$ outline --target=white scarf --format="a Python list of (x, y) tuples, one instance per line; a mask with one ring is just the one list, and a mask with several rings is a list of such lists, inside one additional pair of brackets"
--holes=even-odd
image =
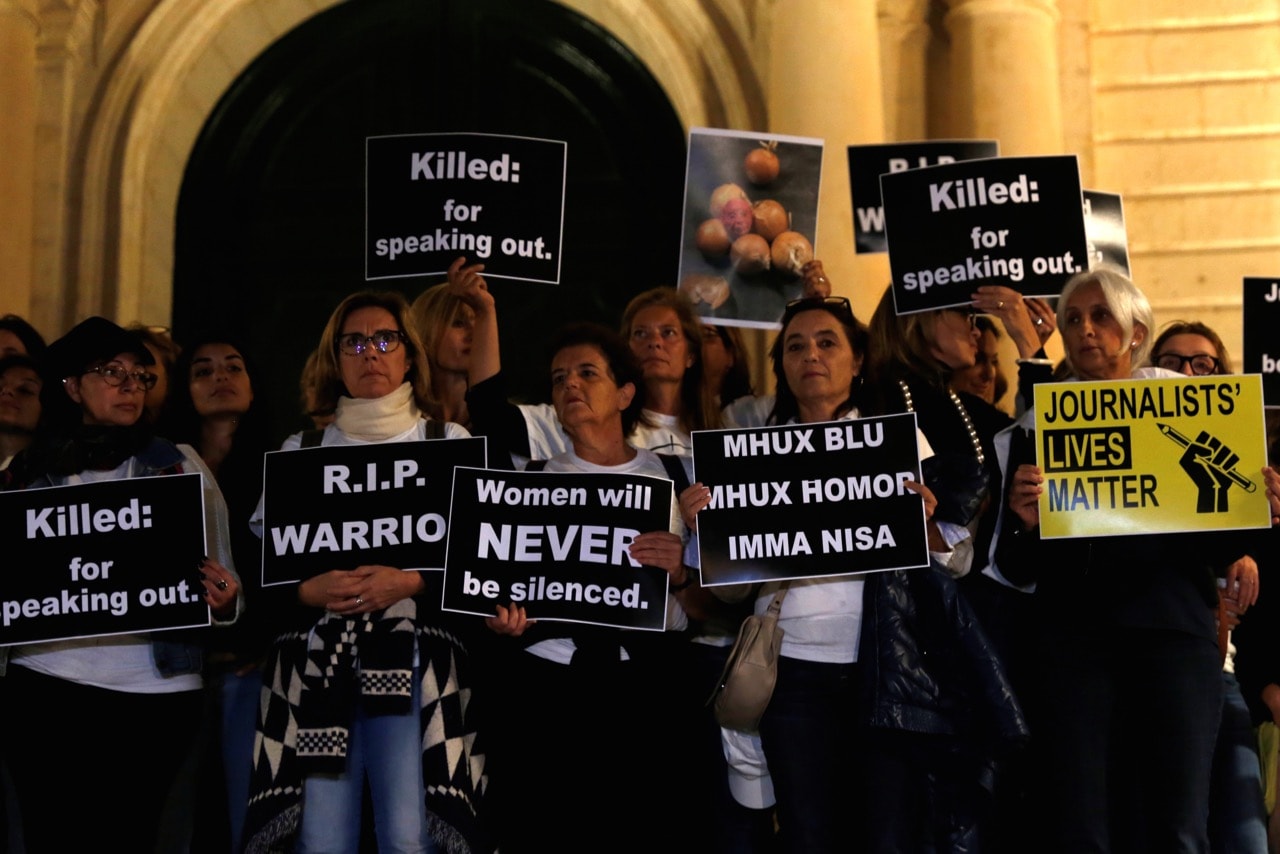
[(335, 425), (351, 438), (367, 442), (380, 442), (405, 433), (421, 419), (421, 413), (413, 398), (413, 388), (407, 381), (394, 391), (380, 398), (364, 399), (340, 397), (336, 409)]

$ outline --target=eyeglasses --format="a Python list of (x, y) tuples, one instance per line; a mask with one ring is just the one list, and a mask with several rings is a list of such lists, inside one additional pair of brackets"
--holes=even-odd
[(377, 330), (373, 335), (365, 336), (359, 333), (349, 333), (338, 338), (338, 349), (343, 353), (349, 355), (361, 355), (371, 346), (383, 354), (393, 352), (398, 349), (404, 338), (403, 333), (395, 330)]
[(1216, 374), (1221, 366), (1218, 358), (1204, 354), (1185, 356), (1174, 353), (1165, 353), (1156, 357), (1155, 363), (1158, 367), (1182, 373), (1185, 365), (1190, 364), (1192, 374), (1198, 376), (1206, 376)]
[(826, 297), (814, 297), (792, 300), (786, 304), (781, 322), (784, 327), (796, 314), (807, 310), (818, 309), (826, 310), (852, 324), (855, 322), (850, 302), (847, 298), (839, 296), (828, 296)]
[(159, 380), (156, 374), (141, 370), (136, 370), (131, 372), (119, 367), (113, 367), (104, 365), (87, 369), (84, 374), (93, 373), (99, 375), (107, 385), (114, 387), (122, 386), (128, 379), (132, 379), (139, 386), (145, 390), (152, 390)]

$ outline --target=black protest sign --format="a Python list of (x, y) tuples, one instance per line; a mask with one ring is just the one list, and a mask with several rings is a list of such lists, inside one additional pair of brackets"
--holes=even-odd
[(0, 493), (0, 539), (11, 557), (9, 571), (0, 574), (0, 645), (207, 626), (210, 618), (198, 567), (205, 553), (205, 523), (201, 476), (192, 474), (118, 480)]
[(896, 311), (901, 314), (969, 304), (974, 289), (982, 285), (1005, 285), (1027, 296), (1056, 297), (1068, 278), (1087, 267), (1088, 257), (1078, 165), (1074, 155), (976, 160), (882, 175), (881, 185)]
[(1280, 278), (1245, 277), (1243, 281), (1243, 355), (1242, 372), (1262, 374), (1263, 395), (1266, 408), (1280, 408), (1280, 340), (1275, 332), (1280, 326)]
[(366, 141), (366, 280), (442, 274), (459, 255), (486, 264), (485, 276), (557, 284), (560, 280), (567, 146), (563, 141), (472, 133), (371, 136)]
[(703, 586), (827, 576), (928, 565), (928, 550), (922, 499), (903, 485), (906, 480), (920, 481), (915, 416), (905, 415), (744, 430), (697, 431), (692, 435), (697, 479), (712, 490), (711, 504), (697, 515)]
[(993, 140), (940, 140), (867, 145), (852, 145), (847, 147), (847, 153), (854, 218), (855, 249), (858, 254), (888, 252), (884, 226), (884, 213), (881, 201), (879, 177), (883, 174), (968, 160), (996, 157), (999, 153), (998, 141)]
[(1122, 197), (1118, 194), (1085, 189), (1083, 193), (1083, 211), (1089, 251), (1089, 265), (1091, 269), (1104, 265), (1115, 267), (1128, 276), (1130, 272), (1126, 228), (1124, 218)]
[(485, 439), (474, 438), (319, 447), (266, 453), (264, 466), (262, 582), (264, 586), (296, 582), (333, 569), (351, 569), (364, 565), (383, 565), (409, 570), (443, 570), (453, 466), (460, 465), (482, 466), (487, 464)]
[(668, 575), (664, 570), (634, 563), (627, 548), (639, 533), (670, 530), (673, 495), (671, 480), (640, 475), (483, 471), (458, 467), (455, 477), (443, 601), (444, 610), (492, 616), (496, 606), (514, 604), (524, 607), (529, 618), (651, 630), (664, 630)]

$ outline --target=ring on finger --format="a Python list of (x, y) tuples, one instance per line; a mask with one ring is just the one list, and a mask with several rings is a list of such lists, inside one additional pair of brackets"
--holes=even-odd
[(364, 600), (360, 596), (356, 596), (355, 603), (357, 607), (363, 606)]
[(1036, 317), (1034, 322), (1037, 327), (1043, 325), (1044, 321), (1043, 317)]
[(215, 587), (220, 591), (224, 591), (229, 587), (227, 579), (218, 579), (215, 583)]
[(1002, 310), (1004, 306), (1004, 301), (999, 301), (997, 305), (997, 310)]

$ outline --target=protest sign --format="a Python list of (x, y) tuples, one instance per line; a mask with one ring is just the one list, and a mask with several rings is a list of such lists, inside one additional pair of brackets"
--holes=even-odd
[(919, 495), (902, 485), (907, 480), (920, 481), (915, 415), (905, 414), (875, 418), (739, 430), (698, 431), (692, 434), (697, 479), (712, 489), (711, 504), (697, 515), (703, 586), (839, 575), (928, 565), (928, 555), (923, 504)]
[(373, 136), (366, 139), (366, 280), (441, 274), (459, 255), (486, 264), (485, 277), (558, 284), (560, 279), (567, 145), (564, 141), (474, 133)]
[(690, 131), (678, 287), (690, 299), (701, 316), (717, 324), (776, 329), (786, 303), (802, 295), (801, 267), (814, 256), (823, 147), (821, 139), (699, 128)]
[(637, 475), (487, 471), (459, 467), (455, 473), (443, 609), (493, 617), (497, 605), (522, 605), (529, 618), (662, 631), (665, 627), (668, 574), (662, 569), (640, 565), (630, 558), (627, 547), (639, 533), (670, 530), (673, 495), (671, 480)]
[(190, 474), (116, 480), (0, 493), (0, 538), (10, 555), (8, 570), (0, 574), (0, 645), (188, 628), (209, 625), (210, 616), (198, 567), (205, 553), (205, 523), (201, 476)]
[(262, 585), (267, 586), (296, 582), (333, 569), (352, 569), (364, 565), (385, 565), (407, 570), (443, 570), (453, 466), (459, 465), (486, 466), (486, 445), (482, 436), (444, 441), (418, 441), (318, 447), (266, 453), (264, 463)]
[(858, 254), (888, 252), (884, 226), (884, 214), (880, 192), (879, 175), (912, 169), (976, 159), (995, 157), (999, 154), (998, 142), (994, 140), (938, 140), (867, 145), (849, 145), (847, 153), (854, 218), (855, 249)]
[(1122, 197), (1118, 194), (1085, 189), (1083, 193), (1083, 208), (1090, 270), (1105, 264), (1116, 268), (1130, 276), (1126, 229), (1124, 218)]
[(1243, 283), (1242, 311), (1243, 315), (1243, 371), (1262, 374), (1264, 403), (1267, 408), (1280, 408), (1280, 338), (1276, 332), (1280, 327), (1280, 279), (1245, 277)]
[(896, 312), (902, 314), (970, 304), (973, 291), (981, 285), (1005, 285), (1027, 296), (1056, 297), (1068, 278), (1087, 267), (1088, 257), (1078, 165), (1074, 155), (975, 160), (887, 174), (880, 177)]
[(1041, 536), (1047, 538), (1269, 527), (1270, 515), (1260, 472), (1266, 461), (1260, 378), (1256, 375), (1225, 375), (1187, 378), (1039, 384), (1035, 388), (1038, 463), (1045, 477), (1039, 506)]

